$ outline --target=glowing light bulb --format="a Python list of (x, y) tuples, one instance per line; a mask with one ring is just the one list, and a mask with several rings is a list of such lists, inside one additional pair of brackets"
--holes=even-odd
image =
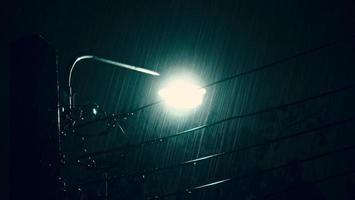
[(158, 93), (159, 95), (169, 107), (171, 107), (177, 110), (183, 110), (192, 109), (197, 107), (202, 104), (204, 96), (206, 92), (206, 90), (200, 86), (189, 80), (185, 79), (179, 79), (177, 80), (171, 81), (165, 88), (161, 89)]

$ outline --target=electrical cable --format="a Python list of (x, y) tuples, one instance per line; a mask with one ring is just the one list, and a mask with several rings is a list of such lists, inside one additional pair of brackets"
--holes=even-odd
[[(224, 179), (217, 181), (212, 182), (205, 184), (192, 187), (179, 191), (162, 194), (154, 195), (147, 197), (148, 200), (155, 199), (162, 199), (167, 197), (185, 195), (190, 194), (196, 191), (204, 189), (224, 183), (244, 179), (258, 175), (262, 175), (266, 173), (281, 169), (290, 166), (294, 164), (294, 162), (290, 162), (273, 167), (267, 168), (259, 171), (255, 173), (246, 174), (239, 176), (234, 176)], [(347, 146), (333, 151), (329, 151), (321, 154), (316, 155), (306, 158), (297, 160), (297, 163), (305, 163), (311, 161), (312, 161), (323, 158), (330, 155), (339, 153), (355, 149), (355, 144), (353, 145)]]
[[(331, 47), (340, 43), (353, 39), (355, 35), (349, 35), (347, 37), (330, 42), (314, 48), (308, 49), (290, 56), (282, 58), (273, 62), (266, 64), (260, 66), (253, 69), (238, 73), (233, 75), (214, 82), (208, 84), (200, 88), (206, 88), (225, 82), (242, 76), (247, 75), (274, 67), (278, 66), (278, 65), (293, 59), (310, 54), (311, 54), (320, 50)], [(121, 113), (115, 113), (103, 118), (97, 119), (90, 122), (87, 122), (87, 124), (95, 123), (95, 122), (100, 121), (112, 119), (119, 119), (123, 116), (131, 115), (132, 114), (142, 110), (156, 105), (161, 103), (163, 101), (159, 101), (153, 102), (140, 107), (134, 109), (129, 112)], [(86, 124), (83, 124), (79, 126), (85, 126)]]
[(151, 145), (163, 142), (169, 139), (184, 135), (213, 126), (229, 121), (234, 120), (250, 117), (270, 112), (281, 109), (284, 109), (288, 107), (293, 106), (324, 97), (352, 89), (355, 87), (355, 83), (339, 88), (335, 89), (316, 95), (297, 100), (287, 103), (278, 105), (252, 112), (233, 116), (223, 119), (207, 124), (199, 126), (186, 130), (177, 133), (172, 135), (157, 138), (145, 141), (140, 143), (127, 145), (106, 150), (88, 153), (82, 155), (75, 159), (76, 160), (90, 156), (96, 156), (119, 151), (124, 151), (130, 149), (140, 148), (144, 146)]
[[(230, 117), (208, 124), (192, 128), (178, 133), (170, 136), (158, 138), (148, 141), (143, 142), (138, 144), (129, 145), (125, 147), (114, 148), (114, 149), (98, 152), (91, 153), (92, 156), (99, 155), (115, 151), (119, 151), (134, 148), (140, 147), (149, 144), (153, 144), (165, 141), (167, 139), (193, 132), (199, 130), (219, 124), (228, 121), (261, 114), (275, 110), (303, 103), (307, 101), (319, 98), (325, 96), (337, 93), (348, 89), (353, 88), (354, 85), (350, 85), (335, 90), (323, 93), (320, 95), (307, 98), (292, 102), (288, 104), (281, 105), (268, 108), (258, 111), (241, 115), (234, 116)], [(301, 56), (306, 55), (348, 40), (353, 38), (355, 35), (353, 35), (346, 38), (322, 45), (322, 46), (304, 51), (294, 55), (276, 61), (251, 70), (246, 71), (223, 79), (209, 84), (204, 86), (203, 88), (207, 88), (232, 79), (263, 70)], [(144, 109), (161, 103), (161, 101), (157, 101), (135, 109), (130, 112), (122, 114), (113, 114), (109, 116), (99, 120), (115, 119), (119, 116), (126, 116)], [(186, 164), (192, 163), (217, 157), (224, 155), (230, 154), (232, 152), (222, 152), (224, 153), (215, 154), (200, 158), (184, 162)], [(233, 178), (229, 179), (225, 179), (200, 186), (193, 187), (192, 190), (197, 190), (227, 182), (235, 179)], [(149, 173), (153, 173), (158, 171), (165, 170), (165, 166), (164, 168), (150, 169), (143, 174)], [(253, 148), (251, 147), (245, 147), (234, 151), (240, 151), (246, 148)], [(189, 189), (184, 192), (190, 193)], [(322, 129), (326, 127), (320, 128)], [(167, 166), (170, 168), (171, 166)], [(178, 164), (181, 165), (182, 163)]]
[[(319, 132), (323, 130), (334, 127), (339, 126), (351, 122), (355, 121), (355, 116), (327, 123), (323, 125), (313, 128), (297, 132), (293, 134), (288, 135), (279, 137), (261, 142), (254, 144), (238, 147), (233, 150), (214, 154), (182, 162), (176, 164), (170, 165), (163, 167), (157, 167), (136, 172), (128, 174), (124, 174), (110, 177), (110, 181), (115, 180), (126, 178), (144, 176), (162, 171), (167, 170), (178, 168), (186, 166), (194, 166), (198, 163), (204, 161), (229, 155), (256, 148), (263, 146), (269, 145), (286, 140), (298, 137), (304, 135), (308, 135)], [(104, 179), (97, 179), (95, 180), (88, 181), (80, 185), (88, 185), (98, 183), (106, 180)], [(110, 167), (103, 170), (111, 169), (114, 167)]]
[[(355, 173), (355, 169), (350, 169), (342, 172), (330, 175), (325, 177), (319, 178), (315, 180), (307, 182), (307, 183), (318, 184), (323, 183), (336, 178), (350, 175), (354, 175)], [(281, 191), (272, 193), (265, 195), (263, 199), (269, 199), (274, 197), (278, 195), (286, 192), (291, 189), (295, 187), (296, 186), (291, 186), (286, 188)]]

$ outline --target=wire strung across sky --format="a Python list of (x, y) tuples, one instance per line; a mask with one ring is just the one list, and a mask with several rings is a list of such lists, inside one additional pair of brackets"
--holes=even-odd
[[(333, 41), (314, 48), (308, 49), (287, 57), (285, 57), (270, 63), (262, 65), (253, 69), (248, 70), (240, 73), (235, 74), (217, 81), (208, 84), (202, 87), (202, 88), (206, 88), (228, 81), (257, 72), (265, 70), (274, 67), (278, 66), (278, 65), (289, 61), (296, 58), (300, 57), (320, 51), (320, 50), (328, 48), (347, 41), (352, 40), (355, 36), (355, 35), (349, 35), (349, 36), (336, 40)], [(87, 122), (83, 124), (76, 126), (79, 127), (84, 126), (88, 124), (94, 123), (100, 121), (116, 119), (120, 119), (120, 118), (128, 116), (132, 114), (161, 103), (163, 101), (156, 101), (137, 108), (133, 109), (129, 112), (121, 113), (115, 113), (105, 117)]]
[[(194, 192), (224, 183), (240, 180), (252, 177), (258, 175), (262, 175), (266, 173), (270, 172), (290, 166), (294, 164), (296, 162), (291, 162), (283, 164), (277, 166), (264, 169), (253, 173), (236, 176), (231, 177), (217, 181), (212, 182), (205, 184), (196, 186), (179, 191), (169, 193), (154, 195), (147, 197), (148, 200), (155, 199), (162, 199), (168, 197), (175, 196), (192, 194)], [(299, 164), (308, 162), (323, 158), (331, 155), (355, 149), (355, 145), (350, 145), (336, 150), (330, 151), (320, 154), (315, 155), (307, 158), (296, 160)]]
[[(267, 109), (260, 111), (243, 115), (231, 117), (214, 122), (210, 124), (200, 126), (169, 136), (158, 138), (137, 144), (134, 144), (116, 148), (113, 148), (109, 150), (101, 151), (90, 153), (85, 154), (74, 160), (80, 159), (89, 156), (101, 155), (107, 153), (115, 151), (121, 151), (125, 149), (137, 148), (138, 147), (149, 144), (153, 144), (164, 141), (169, 138), (171, 138), (191, 132), (212, 126), (227, 121), (246, 117), (264, 113), (270, 111), (266, 111)], [(218, 81), (209, 84), (203, 87), (205, 88), (236, 78), (259, 71), (272, 67), (295, 58), (315, 52), (319, 51), (319, 50), (333, 46), (339, 43), (347, 41), (353, 39), (355, 35), (350, 35), (350, 36), (328, 43), (318, 47), (306, 50), (296, 54), (276, 61), (251, 70), (236, 74)], [(116, 114), (112, 114), (106, 117), (90, 121), (80, 125), (74, 128), (79, 128), (88, 124), (96, 123), (96, 122), (105, 120), (116, 119), (121, 118), (149, 107), (160, 103), (162, 101), (157, 101), (159, 102), (154, 102), (141, 107), (131, 111), (131, 112)], [(277, 107), (286, 107), (289, 105), (281, 105)], [(270, 109), (276, 109), (275, 108)]]
[[(140, 177), (166, 170), (178, 168), (186, 166), (194, 166), (198, 163), (204, 161), (229, 155), (252, 149), (280, 142), (286, 140), (298, 137), (304, 135), (316, 134), (316, 133), (320, 134), (322, 130), (324, 130), (351, 122), (355, 121), (355, 116), (331, 122), (325, 124), (317, 127), (304, 130), (288, 135), (278, 137), (254, 144), (243, 146), (238, 147), (233, 150), (214, 154), (198, 158), (167, 166), (163, 167), (159, 167), (143, 170), (129, 174), (125, 174), (113, 176), (108, 179), (111, 181), (121, 179), (123, 178)], [(107, 180), (105, 179), (97, 179), (95, 180), (88, 181), (80, 185), (88, 185), (102, 182)], [(111, 168), (107, 168), (106, 171)]]
[[(89, 153), (79, 157), (78, 159), (89, 156), (95, 156), (117, 151), (122, 151), (142, 147), (142, 146), (154, 144), (166, 141), (168, 139), (187, 134), (225, 122), (229, 121), (257, 115), (304, 103), (308, 101), (334, 94), (354, 88), (355, 84), (352, 84), (347, 86), (321, 93), (321, 94), (298, 100), (288, 103), (263, 109), (258, 111), (253, 112), (229, 117), (212, 123), (203, 125), (186, 130), (173, 135), (150, 140), (139, 143), (97, 152)], [(302, 135), (319, 131), (328, 128), (349, 122), (354, 120), (354, 118), (350, 118), (329, 123), (316, 128), (299, 132), (289, 136), (285, 136), (266, 141), (262, 143), (241, 147), (234, 150), (215, 154), (187, 161), (173, 165), (145, 170), (126, 175), (115, 176), (110, 178), (111, 180), (134, 176), (139, 176), (188, 165), (195, 164), (198, 162), (215, 158), (258, 147), (259, 146), (266, 145)], [(316, 48), (310, 49), (299, 53), (276, 61), (251, 70), (236, 74), (218, 81), (206, 85), (202, 88), (205, 88), (243, 76), (267, 69), (296, 58), (319, 51), (319, 50), (333, 46), (337, 44), (354, 38), (355, 34), (351, 36), (325, 44)], [(198, 186), (181, 191), (149, 197), (147, 199), (158, 199), (170, 196), (173, 196), (185, 194), (189, 194), (194, 191), (239, 179), (246, 178), (252, 175), (245, 175), (238, 177), (233, 177)], [(89, 122), (92, 123), (99, 121), (119, 118), (128, 114), (134, 113), (144, 109), (161, 103), (161, 101), (157, 101), (135, 109), (130, 112), (121, 114), (113, 114), (107, 117)], [(333, 152), (329, 152), (301, 160), (298, 162), (305, 162), (323, 157), (331, 154), (353, 149), (355, 146), (350, 146)], [(263, 170), (257, 173), (260, 174), (282, 168), (290, 164), (285, 164), (283, 165)]]
[[(355, 35), (350, 35), (350, 36), (324, 44), (323, 45), (300, 52), (291, 56), (286, 57), (267, 64), (262, 65), (259, 67), (239, 73), (230, 76), (214, 82), (208, 84), (202, 87), (203, 88), (207, 88), (227, 81), (250, 74), (268, 69), (272, 67), (276, 67), (278, 65), (296, 58), (310, 54), (311, 54), (320, 50), (331, 47), (340, 43), (353, 39)], [(158, 104), (162, 102), (163, 101), (157, 101), (132, 110), (131, 112), (134, 113), (147, 108)]]
[[(351, 175), (354, 175), (355, 173), (355, 169), (349, 169), (351, 170), (346, 170), (342, 172), (331, 175), (321, 178), (311, 181), (310, 181), (306, 183), (318, 184), (326, 182), (335, 178)], [(286, 192), (295, 187), (297, 187), (297, 185), (295, 186), (291, 186), (286, 188), (281, 191), (276, 192), (265, 195), (263, 199), (271, 199), (278, 195)]]
[(119, 147), (106, 150), (88, 153), (82, 155), (75, 159), (76, 160), (89, 157), (90, 156), (97, 156), (109, 153), (129, 150), (130, 149), (140, 148), (144, 146), (151, 145), (159, 143), (164, 142), (169, 139), (184, 135), (195, 133), (196, 131), (200, 130), (220, 124), (228, 121), (240, 119), (254, 116), (275, 111), (275, 110), (279, 110), (284, 109), (288, 107), (297, 105), (302, 104), (309, 101), (321, 98), (327, 96), (342, 92), (355, 88), (355, 83), (339, 88), (321, 93), (321, 94), (316, 95), (293, 101), (288, 103), (278, 105), (256, 111), (229, 117), (207, 124), (199, 126), (170, 135), (149, 140), (140, 143), (127, 145)]

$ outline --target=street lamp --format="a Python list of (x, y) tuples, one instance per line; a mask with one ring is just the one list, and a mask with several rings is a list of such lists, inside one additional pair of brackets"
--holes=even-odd
[(69, 75), (68, 85), (69, 87), (69, 107), (72, 108), (73, 108), (73, 93), (71, 85), (72, 74), (75, 67), (77, 63), (83, 60), (91, 59), (94, 60), (104, 63), (119, 67), (135, 71), (151, 75), (155, 76), (159, 76), (161, 75), (157, 72), (147, 69), (140, 67), (134, 66), (119, 62), (110, 60), (105, 58), (98, 57), (93, 55), (82, 55), (84, 56), (77, 57), (75, 61), (73, 63), (70, 70)]
[[(170, 81), (167, 85), (158, 92), (159, 95), (168, 107), (175, 111), (179, 113), (187, 111), (195, 108), (202, 104), (203, 100), (206, 90), (200, 86), (192, 79), (185, 76), (181, 76), (180, 78), (174, 79)], [(74, 106), (74, 101), (72, 85), (71, 81), (73, 72), (77, 63), (83, 60), (93, 60), (112, 65), (118, 67), (127, 69), (154, 76), (160, 76), (159, 73), (145, 68), (134, 66), (100, 57), (92, 55), (82, 55), (84, 56), (77, 57), (70, 68), (68, 84), (69, 88), (69, 107), (71, 110)]]

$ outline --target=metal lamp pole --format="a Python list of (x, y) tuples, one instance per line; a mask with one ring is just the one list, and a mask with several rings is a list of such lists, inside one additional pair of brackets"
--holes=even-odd
[(119, 67), (135, 71), (151, 75), (155, 76), (159, 76), (161, 75), (157, 72), (147, 69), (140, 67), (134, 66), (119, 62), (96, 56), (92, 55), (82, 55), (84, 56), (77, 57), (75, 61), (73, 63), (70, 70), (69, 75), (68, 85), (69, 87), (69, 105), (70, 109), (73, 108), (73, 92), (71, 84), (72, 74), (75, 67), (77, 63), (83, 60), (91, 59), (94, 60), (104, 63)]

